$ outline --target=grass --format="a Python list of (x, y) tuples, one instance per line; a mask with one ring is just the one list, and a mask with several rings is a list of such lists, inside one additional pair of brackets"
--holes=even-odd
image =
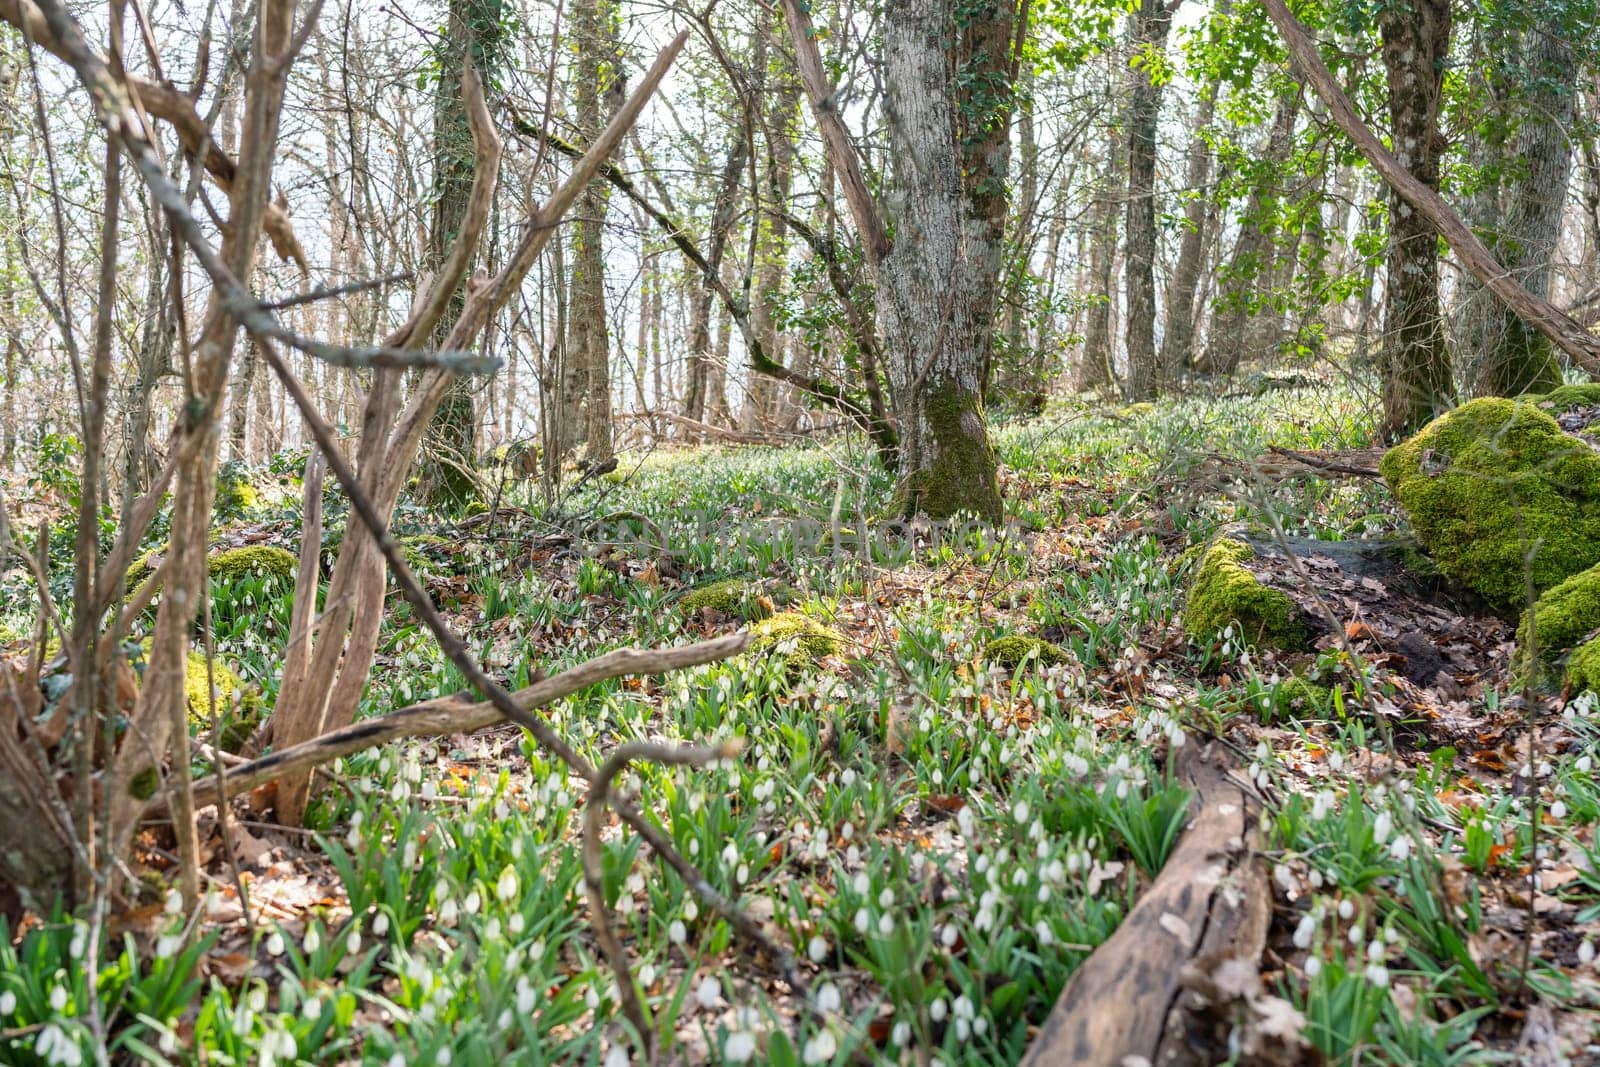
[[(1274, 869), (1278, 995), (1304, 1017), (1303, 1036), (1335, 1062), (1478, 1063), (1507, 1045), (1502, 1007), (1537, 994), (1574, 1008), (1596, 998), (1578, 942), (1546, 937), (1523, 980), (1486, 903), (1526, 879), (1530, 795), (1544, 797), (1543, 862), (1594, 856), (1600, 798), (1586, 704), (1568, 720), (1575, 741), (1524, 780), (1466, 775), (1452, 757), (1387, 753), (1357, 697), (1382, 687), (1335, 657), (1320, 667), (1347, 682), (1334, 696), (1288, 706), (1282, 665), (1226, 643), (1201, 648), (1181, 637), (1179, 551), (1223, 522), (1278, 520), (1287, 531), (1338, 539), (1396, 527), (1381, 486), (1311, 480), (1263, 487), (1214, 474), (1215, 456), (1246, 458), (1268, 447), (1350, 447), (1365, 443), (1360, 403), (1340, 393), (1289, 393), (1102, 410), (1071, 401), (996, 431), (1013, 529), (936, 538), (871, 536), (891, 486), (850, 440), (811, 449), (705, 449), (648, 456), (577, 504), (621, 519), (571, 546), (540, 544), (532, 524), (431, 549), (434, 594), (493, 672), (514, 685), (617, 646), (687, 641), (701, 633), (674, 605), (685, 587), (723, 577), (769, 579), (793, 590), (791, 607), (847, 634), (845, 651), (799, 672), (780, 657), (749, 656), (662, 679), (605, 682), (548, 710), (551, 724), (596, 762), (621, 742), (745, 741), (739, 760), (696, 771), (636, 765), (621, 780), (712, 883), (797, 951), (814, 989), (807, 1009), (615, 824), (604, 839), (605, 890), (653, 1028), (682, 1060), (713, 1063), (1016, 1062), (1074, 970), (1112, 932), (1164, 861), (1182, 828), (1188, 795), (1162, 771), (1166, 746), (1199, 729), (1229, 734), (1272, 799), (1264, 824)], [(0, 1059), (64, 1063), (91, 1050), (90, 999), (125, 1056), (148, 1063), (616, 1063), (627, 1044), (612, 976), (590, 933), (576, 842), (585, 787), (511, 728), (351, 756), (310, 812), (319, 836), (249, 882), (263, 919), (247, 929), (223, 866), (206, 916), (157, 911), (108, 948), (95, 991), (81, 985), (82, 928), (57, 915), (1, 945)], [(213, 589), (213, 637), (220, 655), (273, 698), (290, 608), (284, 591), (254, 579)], [(463, 681), (402, 606), (388, 617), (365, 707), (370, 714), (462, 688)], [(1072, 655), (1067, 665), (1008, 673), (979, 655), (995, 635), (1044, 632)], [(1596, 922), (1600, 881), (1591, 862), (1549, 894)], [(296, 492), (285, 485), (248, 518), (291, 546)], [(29, 625), (19, 576), (12, 608), (0, 623), (21, 634)]]

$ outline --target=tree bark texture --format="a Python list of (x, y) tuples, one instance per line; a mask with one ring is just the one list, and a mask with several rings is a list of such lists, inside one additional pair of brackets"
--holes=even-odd
[(1160, 379), (1155, 342), (1156, 305), (1154, 271), (1156, 246), (1155, 197), (1155, 172), (1157, 157), (1157, 131), (1161, 101), (1161, 85), (1154, 75), (1153, 57), (1164, 52), (1173, 16), (1165, 0), (1140, 0), (1134, 19), (1134, 60), (1129, 66), (1129, 82), (1127, 240), (1125, 267), (1127, 309), (1126, 330), (1128, 365), (1125, 393), (1130, 400), (1146, 400), (1155, 397)]

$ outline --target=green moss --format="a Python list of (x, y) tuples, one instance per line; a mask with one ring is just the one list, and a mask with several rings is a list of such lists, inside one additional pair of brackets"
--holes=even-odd
[(155, 558), (164, 555), (168, 547), (167, 543), (163, 543), (136, 558), (126, 572), (124, 586), (126, 592), (133, 593), (148, 578), (153, 569)]
[(1521, 398), (1526, 402), (1531, 403), (1543, 410), (1557, 415), (1581, 407), (1600, 405), (1600, 383), (1582, 383), (1561, 386), (1541, 395), (1532, 395)]
[(443, 536), (431, 534), (418, 534), (399, 538), (398, 542), (408, 566), (414, 573), (426, 573), (436, 568), (436, 561), (430, 552), (437, 552), (451, 547), (453, 542)]
[(141, 801), (150, 799), (160, 787), (161, 781), (159, 771), (154, 766), (150, 766), (134, 775), (129, 784), (129, 790), (130, 794)]
[(909, 517), (918, 512), (938, 521), (965, 511), (995, 524), (1003, 521), (1003, 507), (998, 488), (997, 460), (987, 432), (981, 401), (976, 395), (954, 382), (930, 388), (924, 402), (924, 416), (932, 432), (933, 465), (903, 477), (890, 508), (896, 517)]
[(770, 653), (782, 650), (792, 658), (812, 663), (841, 651), (845, 643), (844, 635), (799, 612), (781, 612), (756, 624), (751, 631), (750, 651), (754, 653)]
[(259, 493), (249, 479), (248, 472), (242, 463), (231, 461), (222, 465), (217, 474), (216, 491), (214, 503), (214, 514), (224, 517), (235, 517), (258, 506), (260, 502)]
[(1600, 639), (1595, 639), (1578, 646), (1569, 656), (1566, 666), (1566, 680), (1574, 692), (1586, 690), (1600, 692)]
[(680, 607), (687, 614), (706, 608), (731, 616), (753, 621), (770, 616), (773, 612), (758, 600), (759, 587), (738, 579), (726, 579), (692, 588), (681, 600)]
[(1013, 670), (1032, 657), (1042, 666), (1053, 666), (1071, 662), (1072, 656), (1057, 645), (1034, 636), (1011, 634), (992, 640), (984, 647), (983, 658), (991, 663)]
[(1191, 585), (1182, 620), (1186, 631), (1196, 638), (1209, 639), (1231, 626), (1248, 644), (1297, 651), (1308, 646), (1309, 636), (1299, 620), (1297, 607), (1287, 593), (1264, 586), (1243, 564), (1254, 556), (1254, 550), (1245, 542), (1224, 538), (1214, 541), (1203, 553)]
[(1331, 702), (1332, 690), (1327, 687), (1311, 682), (1296, 674), (1282, 681), (1273, 689), (1271, 710), (1274, 718), (1291, 718), (1296, 712), (1309, 713), (1319, 712)]
[(1380, 466), (1384, 478), (1405, 511), (1418, 538), (1448, 581), (1476, 592), (1498, 610), (1511, 610), (1525, 599), (1525, 562), (1531, 546), (1538, 546), (1531, 563), (1533, 586), (1540, 592), (1600, 562), (1600, 456), (1562, 432), (1552, 417), (1531, 404), (1498, 398), (1474, 400), (1428, 424), (1421, 432), (1387, 452)]
[(471, 499), (466, 504), (463, 511), (463, 515), (468, 518), (489, 513), (489, 507), (485, 502), (480, 499)]
[(1600, 565), (1581, 572), (1553, 587), (1540, 596), (1533, 609), (1525, 614), (1519, 634), (1519, 644), (1527, 646), (1529, 636), (1534, 637), (1536, 646), (1544, 656), (1572, 648), (1600, 628)]
[(228, 752), (238, 752), (264, 717), (265, 709), (259, 690), (246, 683), (234, 672), (220, 661), (212, 660), (209, 673), (206, 657), (202, 651), (191, 650), (186, 664), (185, 693), (191, 727), (208, 738), (212, 727), (211, 685), (215, 686), (215, 708), (222, 725), (222, 749)]
[(208, 574), (213, 579), (229, 581), (247, 577), (268, 577), (293, 581), (298, 569), (298, 560), (294, 553), (278, 547), (263, 545), (250, 545), (216, 552), (207, 558)]

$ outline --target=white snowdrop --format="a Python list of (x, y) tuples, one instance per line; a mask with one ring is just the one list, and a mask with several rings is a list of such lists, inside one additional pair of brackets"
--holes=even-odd
[(831, 1031), (824, 1029), (808, 1040), (804, 1046), (803, 1055), (804, 1063), (808, 1065), (822, 1064), (831, 1060), (837, 1052), (837, 1041)]
[(727, 1062), (736, 1063), (745, 1063), (753, 1060), (756, 1050), (757, 1044), (755, 1035), (747, 1031), (737, 1031), (729, 1036), (724, 1045), (724, 1058)]
[(1322, 964), (1320, 957), (1313, 956), (1307, 959), (1304, 965), (1304, 971), (1308, 978), (1314, 978), (1321, 972)]
[(1295, 947), (1303, 951), (1309, 949), (1313, 941), (1317, 926), (1317, 922), (1314, 916), (1308, 914), (1302, 917), (1297, 926), (1293, 938)]
[(52, 1012), (59, 1014), (64, 1010), (68, 1001), (68, 994), (66, 988), (60, 985), (54, 985), (51, 990), (48, 999)]
[[(1596, 950), (1594, 944), (1586, 938), (1580, 945), (1577, 954), (1580, 963), (1585, 966), (1592, 964), (1596, 955)], [(0, 1002), (0, 1014), (6, 1014), (3, 1002)]]
[(828, 1013), (836, 1012), (841, 1008), (842, 999), (837, 986), (831, 982), (826, 982), (818, 989), (816, 995), (816, 1006), (821, 1012)]
[(721, 997), (722, 993), (721, 984), (717, 978), (709, 976), (701, 981), (697, 987), (695, 992), (696, 1000), (702, 1009), (711, 1009)]
[(904, 1047), (909, 1043), (911, 1035), (911, 1026), (903, 1020), (895, 1023), (891, 1031), (890, 1039), (892, 1044), (898, 1047)]
[(828, 942), (819, 935), (814, 935), (810, 940), (808, 946), (808, 955), (812, 962), (820, 964), (825, 960), (829, 950)]
[(15, 1013), (17, 1000), (15, 994), (10, 990), (6, 990), (0, 993), (0, 1016), (9, 1016)]
[(858, 909), (854, 917), (854, 925), (858, 932), (863, 934), (867, 933), (870, 926), (870, 917), (867, 909), (863, 907)]
[(871, 884), (869, 876), (863, 871), (856, 874), (853, 881), (853, 889), (856, 894), (862, 896), (869, 894)]

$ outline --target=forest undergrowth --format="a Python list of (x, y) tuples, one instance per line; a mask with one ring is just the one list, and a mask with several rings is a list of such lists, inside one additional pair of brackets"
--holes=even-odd
[[(691, 448), (632, 458), (553, 506), (513, 483), (492, 510), (444, 524), (402, 504), (395, 522), (432, 595), (490, 670), (511, 689), (611, 648), (673, 644), (752, 626), (757, 640), (741, 657), (662, 678), (606, 681), (547, 710), (548, 722), (596, 765), (623, 742), (743, 742), (739, 755), (696, 770), (635, 763), (620, 781), (712, 883), (797, 954), (811, 987), (805, 1003), (612, 818), (604, 834), (605, 895), (666, 1063), (1016, 1063), (1077, 965), (1115, 930), (1182, 833), (1189, 796), (1169, 771), (1177, 747), (1210, 742), (1229, 752), (1263, 797), (1262, 840), (1275, 900), (1254, 1025), (1296, 1034), (1331, 1063), (1532, 1062), (1531, 1040), (1592, 1049), (1600, 901), (1592, 697), (1562, 703), (1509, 692), (1507, 628), (1449, 611), (1477, 668), (1421, 685), (1399, 674), (1374, 619), (1294, 656), (1188, 637), (1180, 621), (1192, 552), (1220, 528), (1339, 541), (1401, 533), (1402, 519), (1377, 479), (1272, 476), (1249, 466), (1272, 447), (1332, 451), (1364, 445), (1370, 417), (1357, 395), (1318, 388), (1109, 408), (1070, 400), (996, 430), (1008, 525), (883, 527), (891, 486), (848, 437), (801, 448)], [(114, 918), (112, 961), (84, 988), (84, 927), (40, 916), (0, 938), (0, 1058), (17, 1063), (80, 1063), (91, 997), (99, 999), (121, 1056), (146, 1063), (628, 1063), (616, 986), (588, 918), (579, 842), (587, 786), (509, 726), (349, 756), (333, 766), (302, 832), (276, 827), (267, 790), (238, 799), (224, 829), (212, 809), (202, 826), (208, 890), (201, 914), (186, 914), (168, 882), (173, 846), (156, 826), (141, 837), (133, 873), (146, 894)], [(217, 658), (272, 707), (289, 629), (291, 575), (213, 577), (209, 638)], [(373, 715), (465, 686), (400, 598), (393, 597), (365, 707)], [(213, 530), (214, 547), (298, 544), (299, 456), (253, 471)], [(15, 645), (35, 626), (26, 573), (2, 575), (0, 633)], [(45, 475), (12, 495), (27, 521), (61, 520), (71, 485)], [(342, 535), (342, 500), (330, 489), (327, 547)], [(216, 773), (197, 747), (196, 779)]]

